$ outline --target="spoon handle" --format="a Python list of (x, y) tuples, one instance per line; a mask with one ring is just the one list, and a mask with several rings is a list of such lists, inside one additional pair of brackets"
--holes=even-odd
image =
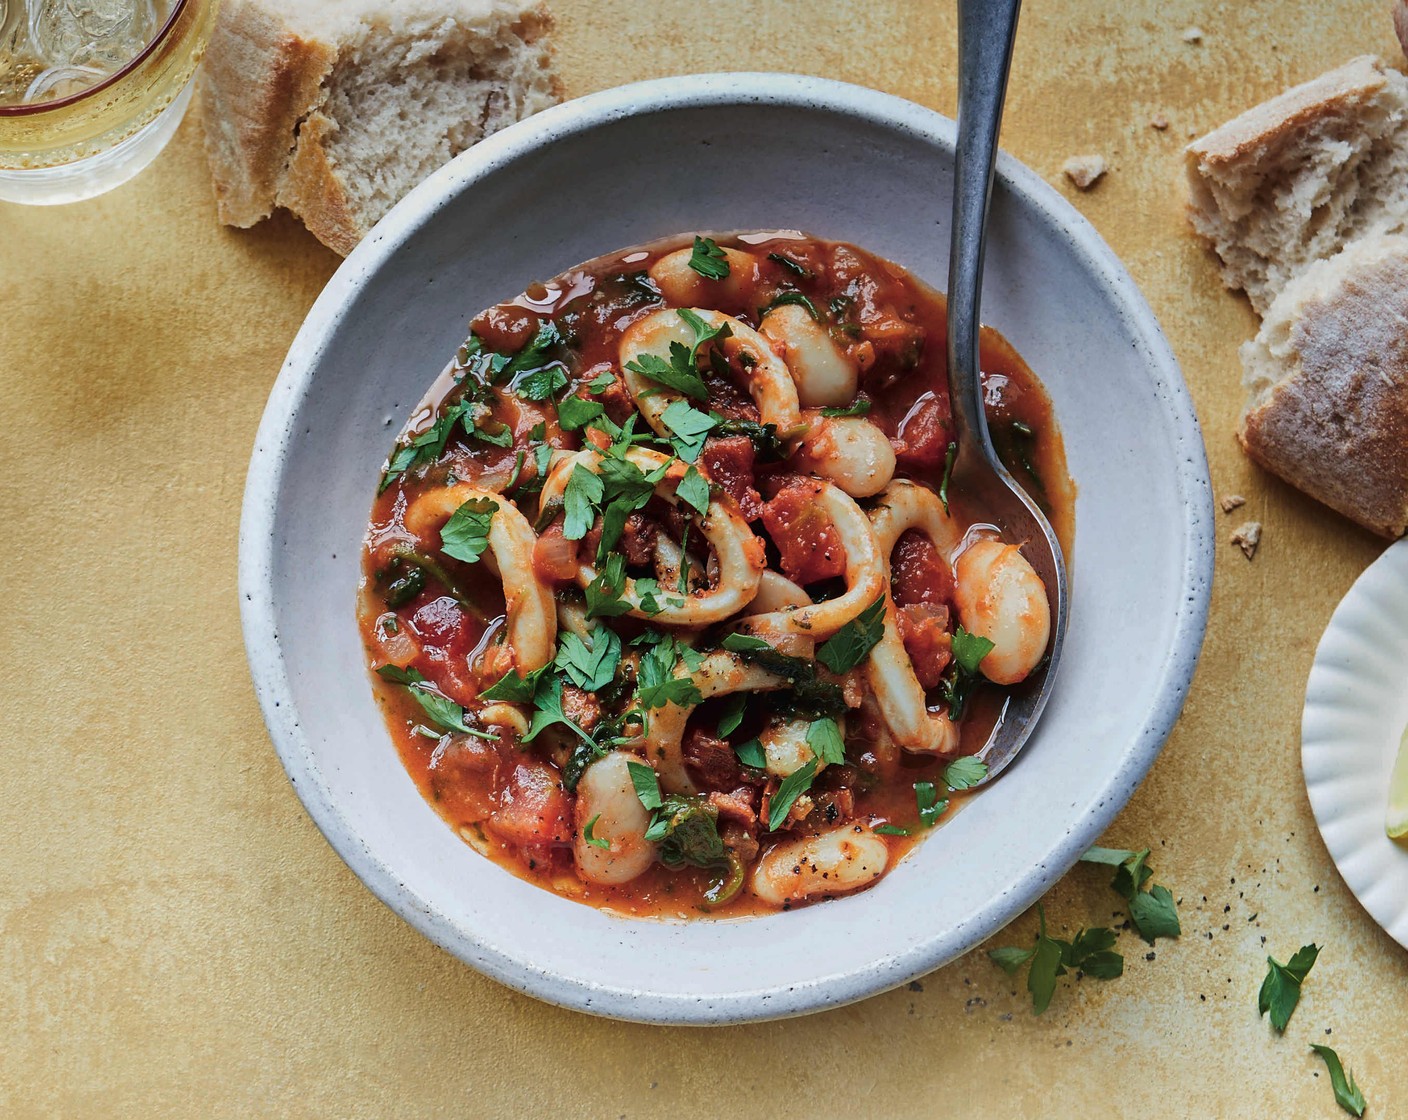
[(958, 0), (959, 47), (957, 140), (947, 309), (948, 331), (947, 346), (952, 403), (961, 427), (974, 439), (983, 458), (996, 465), (983, 407), (979, 357), (979, 313), (986, 221), (1002, 114), (1021, 0)]

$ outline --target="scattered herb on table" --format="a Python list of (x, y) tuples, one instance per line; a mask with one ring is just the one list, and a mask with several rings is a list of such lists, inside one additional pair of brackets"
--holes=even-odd
[(1181, 926), (1171, 892), (1165, 886), (1155, 885), (1147, 891), (1141, 889), (1152, 876), (1152, 869), (1147, 866), (1150, 849), (1137, 851), (1092, 847), (1080, 858), (1084, 862), (1103, 864), (1117, 868), (1110, 887), (1127, 902), (1130, 919), (1144, 940), (1152, 946), (1158, 937), (1175, 938), (1181, 936)]
[(1335, 1100), (1344, 1110), (1358, 1117), (1363, 1116), (1367, 1103), (1351, 1072), (1347, 1075), (1335, 1050), (1325, 1045), (1311, 1044), (1311, 1049), (1323, 1059), (1329, 1072)]
[(1014, 975), (1025, 965), (1030, 965), (1027, 978), (1027, 989), (1032, 997), (1034, 1013), (1040, 1015), (1047, 1009), (1054, 994), (1057, 979), (1072, 969), (1099, 979), (1115, 979), (1123, 974), (1123, 957), (1112, 949), (1116, 940), (1115, 932), (1107, 928), (1081, 929), (1071, 941), (1050, 937), (1047, 933), (1044, 909), (1038, 903), (1039, 931), (1033, 948), (1007, 947), (990, 950), (989, 957), (1009, 975)]
[(1315, 963), (1320, 949), (1313, 943), (1302, 947), (1283, 965), (1268, 955), (1268, 971), (1258, 995), (1258, 1012), (1264, 1016), (1269, 1013), (1271, 1025), (1278, 1033), (1284, 1031), (1299, 1001), (1302, 985)]

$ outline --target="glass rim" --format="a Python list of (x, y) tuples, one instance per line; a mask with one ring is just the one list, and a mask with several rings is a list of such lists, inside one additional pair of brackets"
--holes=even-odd
[(150, 57), (162, 44), (191, 0), (176, 0), (171, 12), (163, 25), (138, 53), (113, 73), (91, 87), (64, 97), (35, 103), (5, 106), (0, 105), (0, 117), (16, 117), (29, 116), (64, 108), (78, 103), (116, 84)]

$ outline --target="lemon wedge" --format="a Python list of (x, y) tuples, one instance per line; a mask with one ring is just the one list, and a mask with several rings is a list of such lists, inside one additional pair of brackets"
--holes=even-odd
[(1392, 839), (1397, 840), (1408, 838), (1408, 728), (1405, 729), (1390, 779), (1386, 828), (1387, 835)]

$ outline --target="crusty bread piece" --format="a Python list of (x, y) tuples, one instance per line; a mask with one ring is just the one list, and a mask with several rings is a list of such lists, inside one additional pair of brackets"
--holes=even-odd
[(1223, 280), (1229, 288), (1245, 290), (1254, 308), (1262, 315), (1290, 279), (1314, 261), (1333, 254), (1354, 238), (1396, 232), (1408, 227), (1408, 79), (1371, 56), (1363, 56), (1253, 108), (1188, 146), (1186, 157), (1191, 196), (1190, 221), (1221, 258)]
[(208, 158), (214, 179), (219, 217), (224, 223), (246, 228), (269, 216), (276, 205), (292, 210), (327, 245), (345, 255), (389, 208), (426, 175), (483, 137), (558, 100), (559, 92), (550, 67), (549, 15), (539, 4), (522, 0), (287, 0), (225, 0), (205, 58), (202, 96)]
[(1314, 263), (1286, 285), (1269, 308), (1257, 336), (1241, 348), (1250, 398), (1238, 434), (1245, 451), (1265, 468), (1376, 533), (1397, 538), (1408, 528), (1408, 235), (1362, 237), (1333, 257)]

